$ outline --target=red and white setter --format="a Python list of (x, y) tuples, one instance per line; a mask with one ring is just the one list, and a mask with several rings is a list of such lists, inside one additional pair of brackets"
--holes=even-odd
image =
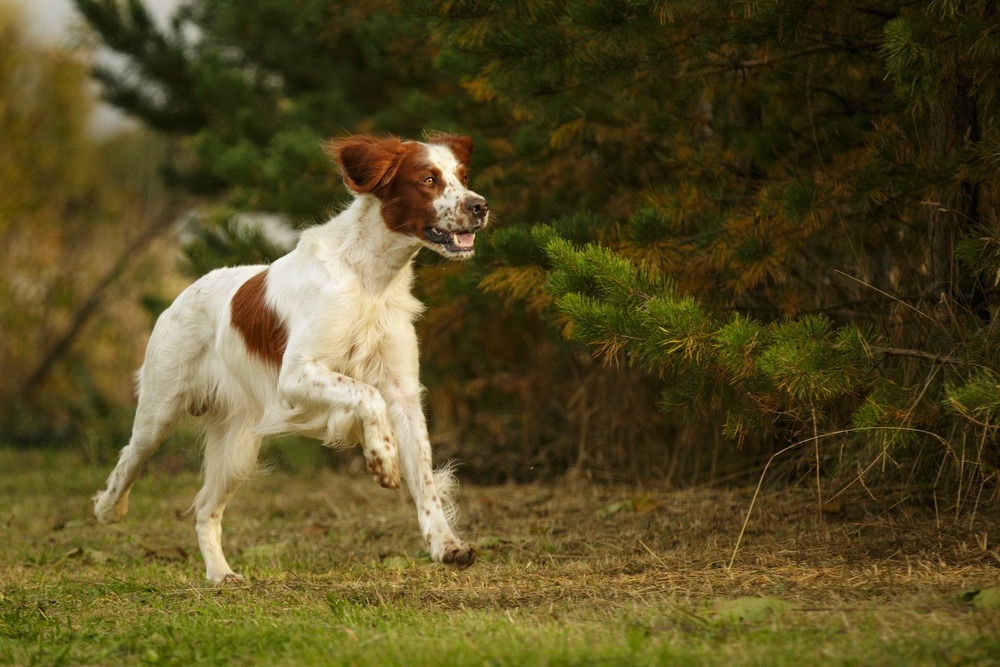
[(227, 502), (254, 469), (263, 436), (284, 433), (303, 434), (335, 447), (361, 443), (369, 472), (381, 486), (395, 490), (404, 477), (417, 509), (420, 530), (434, 560), (462, 568), (474, 563), (476, 546), (458, 539), (449, 524), (449, 490), (454, 481), (448, 469), (435, 472), (421, 398), (417, 340), (413, 323), (424, 307), (411, 293), (413, 257), (424, 246), (452, 260), (473, 256), (475, 233), (489, 222), (487, 201), (468, 188), (468, 165), (473, 146), (468, 137), (436, 133), (425, 143), (389, 137), (355, 136), (329, 142), (326, 147), (356, 199), (328, 223), (306, 230), (293, 250), (270, 265), (225, 268), (211, 272), (188, 287), (159, 318), (153, 330), (138, 378), (138, 404), (132, 434), (104, 488), (95, 497), (95, 514), (102, 523), (118, 522), (127, 513), (129, 492), (144, 463), (186, 412), (200, 417), (204, 430), (203, 485), (194, 502), (197, 536), (209, 581), (222, 582), (243, 579), (230, 568), (221, 545), (221, 521)]

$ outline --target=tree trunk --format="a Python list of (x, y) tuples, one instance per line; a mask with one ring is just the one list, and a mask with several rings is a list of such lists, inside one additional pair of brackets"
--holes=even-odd
[[(928, 228), (929, 257), (928, 270), (933, 296), (944, 295), (951, 298), (964, 297), (967, 306), (975, 299), (975, 287), (970, 273), (958, 264), (954, 251), (957, 240), (979, 223), (979, 186), (966, 179), (959, 181), (945, 181), (939, 186), (936, 199), (930, 205)], [(929, 148), (932, 160), (951, 161), (962, 148), (979, 139), (979, 123), (976, 97), (970, 81), (960, 73), (942, 80), (938, 94), (932, 102), (929, 115)]]

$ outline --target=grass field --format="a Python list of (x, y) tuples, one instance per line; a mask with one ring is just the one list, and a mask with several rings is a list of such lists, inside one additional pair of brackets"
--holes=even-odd
[(1000, 612), (993, 591), (971, 594), (1000, 584), (997, 508), (980, 506), (975, 517), (955, 517), (905, 504), (841, 497), (818, 517), (809, 493), (792, 490), (760, 498), (732, 568), (727, 567), (749, 503), (749, 491), (644, 489), (577, 484), (462, 489), (460, 534), (478, 540), (482, 556), (473, 568), (459, 573), (431, 563), (421, 548), (413, 511), (404, 495), (377, 488), (366, 476), (350, 477), (316, 465), (276, 471), (246, 485), (227, 511), (224, 540), (233, 566), (251, 580), (244, 586), (215, 587), (205, 584), (190, 515), (184, 514), (199, 484), (190, 459), (168, 454), (154, 459), (132, 494), (131, 514), (115, 528), (95, 524), (89, 499), (111, 467), (87, 462), (79, 453), (0, 451), (0, 664), (239, 664), (574, 665), (578, 664), (809, 665), (1000, 664)]

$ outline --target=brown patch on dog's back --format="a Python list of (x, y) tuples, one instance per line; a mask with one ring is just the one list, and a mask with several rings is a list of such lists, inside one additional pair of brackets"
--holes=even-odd
[(286, 325), (279, 320), (276, 313), (265, 301), (267, 268), (241, 285), (232, 298), (230, 312), (232, 326), (239, 332), (249, 352), (267, 363), (280, 367), (288, 337)]

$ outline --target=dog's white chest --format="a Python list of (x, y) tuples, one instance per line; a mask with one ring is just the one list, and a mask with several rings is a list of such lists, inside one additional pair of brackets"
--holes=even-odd
[(400, 294), (388, 294), (376, 299), (359, 299), (341, 296), (337, 308), (331, 308), (321, 328), (322, 338), (316, 347), (325, 365), (331, 370), (362, 381), (376, 383), (401, 361), (405, 361), (416, 342), (412, 321), (423, 305), (407, 292)]

